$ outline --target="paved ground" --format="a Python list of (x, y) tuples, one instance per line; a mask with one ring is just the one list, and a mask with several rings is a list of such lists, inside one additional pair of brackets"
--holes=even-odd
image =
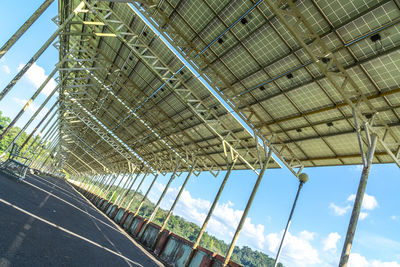
[(24, 181), (19, 182), (14, 178), (0, 172), (0, 266), (134, 266), (142, 266), (146, 267), (163, 266), (144, 250), (137, 246), (108, 219), (91, 205), (67, 183), (61, 180), (50, 177), (28, 176)]

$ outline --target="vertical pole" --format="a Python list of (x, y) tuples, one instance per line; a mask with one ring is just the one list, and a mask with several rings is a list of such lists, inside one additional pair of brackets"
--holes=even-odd
[(122, 187), (119, 191), (118, 195), (115, 201), (115, 204), (118, 205), (119, 200), (124, 194), (125, 189), (124, 191), (124, 189), (128, 183), (131, 179), (130, 180), (131, 176), (131, 175), (130, 172), (127, 176), (126, 180)]
[(29, 141), (37, 130), (39, 129), (41, 125), (47, 118), (48, 117), (59, 102), (60, 101), (56, 101), (53, 105), (48, 111), (38, 124), (36, 126), (34, 129), (26, 139), (21, 146), (21, 152), (24, 147)]
[(107, 199), (111, 202), (113, 197), (114, 197), (115, 194), (118, 189), (118, 188), (121, 184), (126, 175), (126, 173), (124, 173), (121, 178), (121, 179), (118, 184), (116, 188), (109, 199)]
[(101, 198), (102, 197), (105, 190), (110, 186), (113, 179), (113, 174), (110, 174), (106, 182), (99, 192), (98, 194)]
[(133, 187), (136, 182), (136, 181), (140, 175), (143, 168), (141, 168), (139, 172), (137, 174), (133, 180), (131, 185), (128, 191), (127, 190), (125, 197), (124, 195), (124, 200), (122, 202), (124, 201), (126, 197), (129, 193)]
[(106, 183), (108, 179), (108, 175), (107, 174), (103, 174), (103, 178), (100, 182), (98, 187), (94, 190), (94, 194), (98, 195), (99, 191), (103, 188), (104, 184)]
[[(30, 152), (30, 150), (33, 145), (35, 149), (37, 145), (37, 143), (35, 146), (36, 140), (38, 140), (39, 139), (41, 135), (47, 128), (47, 127), (53, 119), (57, 113), (58, 112), (54, 112), (52, 116), (50, 118), (46, 123), (42, 129), (41, 129), (32, 142), (26, 150), (23, 155), (24, 156), (28, 154), (29, 156), (33, 153)], [(40, 141), (39, 142), (40, 144)]]
[(148, 174), (149, 173), (145, 173), (140, 182), (133, 195), (131, 200), (128, 205), (127, 209), (129, 210), (132, 204), (133, 204), (134, 198), (136, 194), (140, 188), (143, 182)]
[(352, 244), (359, 216), (364, 195), (369, 174), (377, 142), (377, 135), (373, 134), (371, 140), (371, 144), (368, 150), (368, 154), (365, 162), (363, 168), (357, 193), (352, 212), (347, 232), (345, 241), (343, 247), (339, 264), (339, 267), (346, 267), (350, 254)]
[(195, 161), (190, 168), (190, 169), (184, 182), (180, 189), (180, 190), (173, 203), (160, 229), (155, 241), (153, 245), (153, 249), (154, 249), (163, 231), (166, 227), (169, 220), (178, 201), (179, 201), (180, 197), (184, 190), (187, 184), (196, 164), (196, 161)]
[(95, 188), (96, 190), (96, 188), (98, 184), (102, 180), (103, 176), (103, 175), (98, 174), (96, 178), (88, 190), (90, 192), (92, 192)]
[(103, 195), (105, 199), (106, 197), (107, 196), (109, 192), (112, 187), (112, 186), (116, 180), (118, 176), (119, 175), (114, 174), (112, 177), (112, 179), (111, 179), (109, 184), (106, 188), (106, 190), (101, 194), (103, 194), (102, 197)]
[(218, 203), (220, 197), (226, 184), (237, 159), (237, 156), (230, 165), (221, 184), (216, 196), (215, 197), (211, 207), (210, 208), (206, 218), (205, 219), (198, 235), (192, 247), (192, 250), (186, 262), (185, 266), (187, 267), (189, 266), (191, 261), (195, 254), (197, 247), (198, 247), (201, 240), (203, 234), (206, 228), (215, 208), (217, 203)]
[(147, 221), (140, 231), (138, 237), (140, 239), (147, 228), (149, 224), (154, 218), (160, 206), (161, 202), (163, 199), (171, 183), (175, 177), (177, 171), (180, 165), (178, 162), (170, 178), (161, 195), (158, 201), (157, 202), (155, 207), (152, 213)]
[[(51, 73), (35, 92), (31, 97), (24, 105), (22, 108), (15, 117), (9, 124), (6, 128), (0, 135), (0, 142), (8, 132), (15, 124), (28, 108), (31, 104), (41, 92), (51, 79), (57, 71), (58, 69), (56, 66), (53, 71)], [(41, 105), (39, 109), (36, 110), (34, 114), (30, 119), (20, 131), (14, 139), (12, 143), (14, 142), (29, 125), (47, 103), (54, 94), (59, 86), (58, 84), (52, 91), (51, 93)], [(10, 145), (3, 153), (3, 154), (7, 152), (10, 148)]]
[(286, 235), (290, 227), (291, 222), (292, 218), (297, 202), (300, 192), (305, 182), (307, 182), (308, 178), (307, 174), (303, 173), (302, 172), (299, 176), (299, 184), (298, 188), (293, 205), (285, 228), (284, 233), (282, 237), (278, 251), (275, 260), (274, 267), (277, 267), (277, 265), (279, 261), (279, 259)]
[(59, 34), (81, 9), (81, 3), (76, 10), (71, 14), (69, 16), (64, 22), (63, 24), (58, 27), (58, 28), (34, 55), (24, 66), (20, 71), (9, 83), (0, 93), (0, 102), (4, 97), (14, 86), (21, 78), (27, 71), (37, 60), (56, 38)]
[(126, 179), (126, 181), (123, 187), (122, 188), (121, 193), (120, 193), (115, 201), (115, 205), (119, 206), (118, 202), (119, 204), (121, 200), (125, 195), (126, 192), (126, 195), (131, 188), (132, 188), (133, 184), (133, 183), (127, 188), (125, 187), (127, 186), (129, 182), (133, 182), (132, 176), (132, 174), (129, 174), (128, 179)]
[(238, 238), (246, 219), (251, 206), (258, 189), (259, 186), (264, 175), (265, 171), (268, 167), (271, 157), (272, 150), (270, 149), (267, 156), (265, 163), (263, 165), (253, 189), (242, 216), (238, 226), (232, 240), (224, 261), (223, 266), (224, 267), (228, 265), (235, 246), (235, 244)]
[[(44, 148), (45, 145), (49, 137), (53, 135), (55, 127), (57, 124), (57, 120), (55, 120), (48, 130), (46, 132), (44, 135), (42, 140), (38, 140), (40, 141), (33, 147), (32, 152), (29, 156), (29, 157), (31, 160), (31, 162), (29, 166), (30, 167), (34, 165), (34, 161), (37, 159)], [(35, 152), (38, 148), (39, 151)], [(55, 112), (54, 115), (56, 114)]]
[(142, 199), (140, 203), (139, 204), (138, 208), (137, 208), (135, 213), (134, 216), (135, 217), (137, 216), (144, 202), (147, 197), (147, 196), (152, 188), (159, 175), (159, 172), (157, 172), (152, 182)]
[(54, 0), (46, 0), (31, 16), (14, 34), (0, 49), (0, 60), (8, 51), (29, 28), (41, 15), (50, 5)]

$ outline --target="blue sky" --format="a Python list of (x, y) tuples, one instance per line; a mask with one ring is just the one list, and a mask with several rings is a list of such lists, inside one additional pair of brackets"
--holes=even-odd
[[(360, 165), (339, 167), (309, 168), (304, 171), (310, 175), (310, 180), (304, 187), (299, 199), (291, 227), (281, 259), (288, 266), (337, 266), (352, 207), (352, 195), (356, 192), (361, 172)], [(400, 170), (394, 165), (373, 165), (368, 183), (364, 204), (352, 251), (351, 266), (391, 266), (400, 266), (400, 199)], [(299, 183), (287, 169), (267, 170), (261, 184), (243, 231), (237, 245), (247, 245), (274, 257), (281, 234), (284, 227)], [(207, 230), (218, 237), (229, 242), (237, 224), (256, 179), (256, 175), (249, 171), (234, 171), (231, 176), (223, 193), (216, 212)], [(56, 28), (51, 20), (57, 13), (57, 2), (53, 4), (0, 62), (0, 87), (4, 88), (17, 72), (20, 65), (25, 64)], [(206, 172), (197, 177), (193, 175), (174, 212), (200, 225), (220, 184), (224, 173), (215, 178)], [(0, 108), (6, 116), (13, 117), (20, 109), (24, 100), (28, 99), (46, 76), (51, 72), (58, 59), (58, 52), (52, 47), (47, 50), (24, 78), (16, 85), (14, 89), (0, 104)], [(43, 1), (29, 1), (17, 0), (4, 2), (0, 13), (0, 25), (7, 25), (0, 28), (0, 44), (4, 43)], [(173, 181), (162, 207), (169, 208), (186, 175), (182, 175)], [(156, 201), (169, 177), (160, 177), (150, 195), (152, 201)], [(17, 124), (21, 126), (34, 111), (30, 109)], [(151, 176), (148, 176), (142, 187), (144, 191), (150, 184)], [(46, 95), (42, 93), (35, 103), (38, 107)]]

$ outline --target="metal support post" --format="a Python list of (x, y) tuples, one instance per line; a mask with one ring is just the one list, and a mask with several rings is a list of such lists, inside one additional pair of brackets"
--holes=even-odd
[(371, 166), (377, 142), (378, 136), (372, 133), (371, 138), (371, 142), (369, 146), (365, 160), (363, 163), (363, 168), (358, 189), (351, 216), (347, 232), (345, 241), (343, 247), (339, 264), (339, 267), (346, 267), (349, 258), (354, 236), (356, 229), (359, 216), (364, 195)]
[(101, 189), (98, 194), (100, 198), (101, 197), (102, 197), (103, 192), (106, 190), (111, 183), (111, 182), (113, 179), (113, 175), (111, 174), (109, 174), (106, 181)]
[[(30, 164), (29, 167), (33, 166), (33, 168), (36, 168), (40, 163), (39, 164), (40, 160), (39, 159), (46, 154), (46, 149), (45, 151), (46, 143), (48, 138), (46, 138), (43, 142), (39, 142), (38, 145), (43, 144), (40, 148), (38, 152), (36, 154), (32, 154), (31, 160), (32, 159)], [(54, 128), (51, 134), (49, 134), (50, 139), (54, 137), (55, 131), (53, 131), (57, 128)], [(51, 148), (52, 142), (47, 146), (47, 150)], [(43, 154), (41, 153), (44, 152)]]
[[(32, 155), (34, 156), (34, 158), (31, 163), (32, 166), (33, 164), (36, 168), (40, 163), (40, 161), (47, 153), (52, 147), (55, 141), (59, 139), (57, 137), (53, 139), (52, 139), (54, 136), (56, 132), (55, 129), (57, 128), (54, 128), (52, 132), (49, 136), (49, 139), (52, 140), (47, 146), (46, 151), (45, 149), (47, 140), (44, 141), (43, 144), (40, 149), (36, 155)], [(36, 162), (35, 164), (33, 163)]]
[(48, 154), (47, 158), (45, 160), (39, 169), (42, 169), (44, 165), (45, 165), (47, 161), (50, 157), (51, 155), (57, 147), (59, 143), (60, 139), (61, 138), (57, 138), (54, 140), (57, 140), (54, 145), (53, 147)]
[(55, 107), (56, 107), (59, 102), (60, 101), (56, 101), (53, 105), (48, 111), (38, 124), (36, 126), (25, 140), (21, 146), (21, 152), (24, 147), (29, 141), (37, 130), (39, 129), (42, 124), (47, 118), (51, 113)]
[(150, 222), (152, 222), (152, 221), (156, 215), (156, 214), (165, 195), (171, 183), (175, 177), (177, 171), (180, 165), (180, 163), (178, 162), (171, 176), (162, 193), (158, 201), (157, 202), (155, 207), (152, 213), (149, 218), (146, 222), (142, 229), (139, 233), (138, 238), (140, 239), (147, 228)]
[(140, 210), (140, 208), (141, 208), (149, 193), (153, 186), (159, 175), (159, 172), (157, 172), (152, 182), (142, 199), (138, 206), (134, 215), (134, 217), (137, 216)]
[(292, 218), (297, 202), (299, 195), (304, 184), (304, 183), (308, 181), (308, 175), (304, 173), (301, 173), (299, 176), (299, 184), (297, 192), (295, 198), (286, 226), (280, 243), (275, 260), (274, 267), (277, 267), (277, 265), (279, 261), (280, 254), (284, 243), (285, 237), (290, 227), (291, 222)]
[[(40, 154), (44, 148), (45, 145), (49, 137), (53, 135), (55, 127), (57, 124), (57, 120), (55, 120), (51, 126), (46, 132), (44, 135), (42, 140), (38, 140), (40, 141), (33, 147), (32, 152), (29, 156), (30, 159), (32, 160), (30, 164), (29, 163), (29, 167), (31, 167), (36, 159)], [(55, 112), (54, 116), (56, 114)], [(35, 152), (36, 151), (38, 152)]]
[(253, 189), (242, 216), (238, 226), (232, 240), (224, 261), (223, 266), (224, 267), (228, 265), (235, 246), (235, 244), (238, 238), (246, 219), (251, 206), (258, 189), (259, 186), (264, 175), (265, 171), (268, 167), (271, 157), (272, 150), (270, 148), (265, 162), (263, 165)]
[(196, 161), (194, 161), (194, 162), (190, 168), (190, 169), (185, 180), (178, 193), (178, 194), (175, 199), (162, 225), (156, 238), (156, 240), (153, 245), (153, 250), (156, 245), (163, 231), (166, 227), (169, 220), (178, 201), (179, 201), (180, 197), (184, 190), (195, 167), (196, 163)]
[(115, 182), (118, 176), (119, 175), (113, 174), (112, 179), (110, 181), (109, 185), (107, 186), (105, 191), (103, 191), (103, 195), (101, 195), (101, 197), (104, 196), (105, 199), (106, 197), (107, 196), (109, 192), (112, 187), (112, 186)]
[(34, 55), (24, 66), (19, 72), (8, 84), (0, 93), (0, 102), (5, 96), (14, 86), (21, 78), (27, 71), (37, 60), (42, 54), (51, 44), (56, 38), (59, 34), (74, 17), (79, 11), (80, 7), (80, 4), (77, 9), (71, 14), (69, 16), (64, 22), (63, 24), (58, 27), (58, 28), (42, 46)]
[(203, 234), (206, 228), (215, 208), (226, 184), (237, 159), (237, 158), (238, 157), (234, 158), (227, 171), (213, 202), (205, 219), (198, 235), (192, 247), (192, 250), (186, 262), (185, 266), (187, 267), (189, 266), (191, 261), (194, 256)]
[[(42, 91), (44, 88), (52, 78), (57, 71), (59, 69), (56, 67), (39, 87), (31, 97), (24, 105), (22, 108), (15, 117), (8, 125), (0, 135), (0, 142), (8, 132), (15, 124), (28, 108), (36, 98)], [(43, 108), (58, 89), (59, 85), (57, 85), (52, 91), (51, 93), (40, 106), (31, 117), (25, 125), (19, 132), (14, 139), (12, 143), (16, 141), (22, 133), (36, 117)], [(10, 149), (10, 145), (3, 153), (3, 155)]]
[(29, 28), (41, 15), (50, 5), (54, 0), (46, 0), (31, 16), (14, 34), (0, 49), (0, 60), (8, 51)]
[[(35, 137), (31, 144), (29, 146), (24, 153), (23, 156), (26, 156), (29, 152), (29, 157), (31, 153), (32, 155), (31, 148), (33, 145), (35, 149), (37, 144), (35, 146), (36, 141), (39, 139), (42, 134), (47, 128), (47, 127), (53, 119), (57, 113), (58, 112), (54, 112), (52, 116), (50, 118), (46, 123), (44, 126)], [(39, 142), (40, 144), (40, 141)]]
[[(131, 190), (133, 186), (136, 182), (137, 179), (140, 175), (141, 170), (142, 172), (143, 166), (138, 172), (135, 177), (134, 179), (133, 177), (132, 183), (129, 188), (126, 192), (126, 194), (128, 194), (130, 190)], [(125, 196), (124, 197), (125, 199)]]
[(126, 187), (131, 180), (131, 174), (128, 174), (128, 176), (126, 180), (119, 193), (117, 198), (116, 199), (115, 204), (118, 205), (119, 201), (122, 197), (124, 194), (125, 196), (125, 191), (130, 187), (126, 188)]
[(133, 204), (134, 198), (136, 194), (140, 188), (143, 182), (148, 174), (149, 173), (145, 173), (140, 182), (133, 195), (130, 202), (129, 203), (127, 207), (127, 211), (128, 210), (130, 209), (132, 204)]
[(98, 195), (99, 190), (100, 191), (104, 184), (107, 180), (108, 179), (107, 174), (102, 174), (102, 178), (100, 182), (99, 182), (97, 187), (94, 189), (93, 193), (96, 195)]
[(101, 181), (102, 177), (102, 175), (97, 175), (93, 176), (95, 177), (93, 180), (93, 182), (89, 188), (88, 189), (89, 192), (93, 192), (91, 191), (96, 188), (94, 187)]
[(111, 196), (111, 197), (108, 199), (111, 203), (112, 199), (117, 191), (122, 182), (125, 177), (127, 173), (124, 173), (121, 178), (121, 179), (116, 187), (116, 188), (113, 192)]

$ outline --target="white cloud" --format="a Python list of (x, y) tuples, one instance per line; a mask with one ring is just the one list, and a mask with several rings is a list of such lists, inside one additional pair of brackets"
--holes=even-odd
[[(26, 99), (16, 98), (18, 97), (13, 97), (13, 100), (18, 106), (23, 107), (27, 102), (27, 100)], [(32, 113), (36, 112), (37, 111), (39, 107), (34, 103), (32, 102), (28, 107), (28, 109), (27, 110)], [(49, 110), (45, 107), (43, 107), (41, 111), (38, 115), (38, 117), (43, 117), (48, 111)]]
[(392, 220), (398, 221), (399, 220), (399, 216), (393, 215), (390, 217)]
[[(371, 195), (369, 195), (365, 193), (361, 209), (364, 211), (360, 213), (359, 219), (361, 220), (365, 219), (368, 215), (368, 214), (365, 210), (372, 210), (379, 206), (377, 201), (375, 197)], [(334, 210), (335, 215), (340, 216), (346, 214), (349, 209), (353, 208), (349, 205), (343, 207), (333, 204), (335, 203), (330, 203), (330, 208)], [(347, 202), (354, 202), (356, 195), (352, 194), (347, 198)]]
[(3, 71), (7, 74), (10, 74), (11, 73), (10, 68), (6, 65), (2, 65), (2, 67)]
[(346, 207), (341, 207), (334, 204), (335, 203), (330, 203), (330, 208), (332, 208), (335, 214), (335, 215), (340, 216), (346, 214), (347, 212), (351, 207), (350, 205), (344, 206)]
[(384, 262), (377, 260), (368, 261), (365, 257), (357, 253), (351, 253), (349, 259), (348, 266), (355, 267), (400, 267), (400, 265), (399, 263), (394, 261), (388, 262)]
[[(38, 89), (47, 78), (49, 76), (45, 74), (45, 70), (41, 67), (35, 63), (28, 69), (28, 70), (25, 75), (30, 82)], [(57, 86), (56, 82), (52, 77), (42, 91), (42, 93), (46, 96), (50, 95), (51, 91)], [(24, 65), (20, 64), (18, 68), (18, 72), (22, 69)]]
[(359, 220), (364, 220), (368, 215), (368, 213), (366, 212), (360, 212), (359, 216)]
[[(315, 233), (311, 233), (307, 231), (303, 231), (297, 236), (293, 235), (289, 232), (287, 233), (283, 247), (280, 260), (284, 265), (289, 266), (309, 266), (315, 264), (319, 264), (323, 262), (319, 258), (318, 251), (312, 247), (310, 241), (314, 239)], [(271, 233), (266, 236), (266, 249), (268, 249), (270, 253), (276, 254), (283, 234), (283, 230), (279, 233)]]
[(327, 238), (326, 238), (322, 241), (323, 245), (323, 251), (329, 251), (336, 252), (337, 248), (337, 243), (341, 237), (337, 232), (333, 232), (329, 234)]
[[(366, 193), (365, 192), (362, 205), (362, 209), (368, 210), (372, 210), (378, 207), (378, 203), (375, 197)], [(352, 194), (348, 197), (347, 201), (352, 202), (354, 201), (356, 196), (355, 194)]]
[(313, 240), (316, 234), (317, 233), (306, 231), (307, 230), (303, 230), (303, 231), (299, 233), (299, 238), (303, 239), (304, 240), (309, 241)]
[[(318, 256), (317, 250), (313, 248), (310, 242), (315, 238), (316, 233), (306, 231), (302, 231), (297, 235), (287, 234), (282, 253), (282, 262), (291, 264), (286, 264), (292, 267), (294, 262), (298, 266), (307, 266), (321, 262)], [(207, 230), (210, 234), (229, 242), (230, 242), (243, 213), (243, 210), (235, 209), (234, 204), (230, 201), (217, 205), (208, 225)], [(253, 223), (252, 218), (248, 217), (246, 219), (237, 244), (238, 246), (247, 245), (268, 253), (276, 252), (280, 242), (283, 232), (266, 234), (264, 225)], [(211, 205), (211, 202), (200, 198), (194, 198), (188, 191), (184, 190), (178, 203), (173, 213), (180, 216), (201, 226)], [(180, 188), (170, 188), (165, 196), (163, 208), (169, 208)], [(159, 193), (165, 188), (160, 184), (154, 184)]]

